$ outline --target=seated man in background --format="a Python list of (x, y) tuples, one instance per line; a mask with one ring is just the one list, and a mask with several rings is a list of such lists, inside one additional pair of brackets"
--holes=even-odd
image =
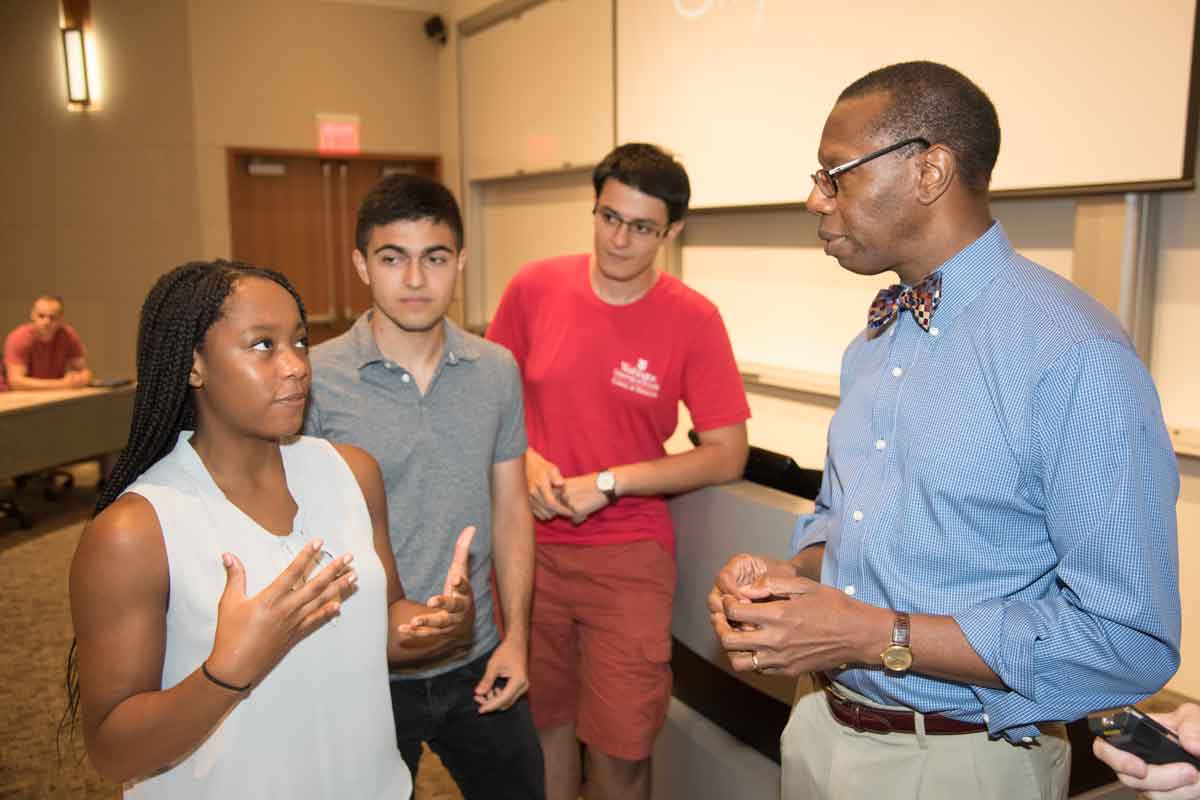
[(79, 388), (89, 385), (93, 376), (87, 364), (85, 348), (74, 329), (62, 320), (64, 305), (60, 297), (44, 294), (35, 300), (30, 313), (31, 322), (20, 325), (7, 336), (4, 349), (4, 363), (9, 387), (14, 390)]

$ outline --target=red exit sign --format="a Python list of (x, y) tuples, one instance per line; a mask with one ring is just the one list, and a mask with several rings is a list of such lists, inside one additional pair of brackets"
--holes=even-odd
[(358, 115), (338, 114), (317, 114), (318, 150), (323, 153), (360, 153), (360, 121)]

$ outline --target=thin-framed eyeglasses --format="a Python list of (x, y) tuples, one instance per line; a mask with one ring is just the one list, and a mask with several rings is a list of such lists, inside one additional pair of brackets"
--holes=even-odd
[(872, 160), (912, 144), (919, 144), (927, 149), (931, 145), (924, 137), (912, 137), (895, 143), (827, 170), (822, 168), (810, 176), (817, 187), (825, 196), (832, 199), (837, 196), (838, 192), (836, 177)]
[(593, 206), (592, 214), (615, 236), (622, 226), (626, 227), (633, 237), (641, 239), (660, 238), (665, 235), (669, 227), (660, 226), (649, 220), (638, 219), (626, 220), (620, 214), (606, 207)]

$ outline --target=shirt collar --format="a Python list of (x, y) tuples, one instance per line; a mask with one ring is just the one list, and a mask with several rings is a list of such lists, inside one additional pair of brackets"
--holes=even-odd
[(474, 362), (481, 356), (478, 347), (473, 343), (465, 332), (446, 317), (443, 321), (445, 336), (445, 352), (444, 361), (449, 364), (455, 365), (464, 361), (469, 362)]
[[(373, 363), (383, 362), (387, 360), (378, 347), (369, 321), (375, 312), (372, 308), (359, 317), (349, 331), (350, 352), (359, 371)], [(442, 321), (445, 339), (443, 362), (455, 366), (462, 362), (475, 362), (480, 356), (479, 349), (461, 329), (447, 318)]]
[(993, 279), (1003, 266), (1010, 260), (1014, 250), (1001, 224), (994, 220), (992, 225), (980, 237), (946, 261), (938, 269), (942, 276), (941, 295), (938, 306), (933, 316), (933, 325), (945, 328), (960, 314)]

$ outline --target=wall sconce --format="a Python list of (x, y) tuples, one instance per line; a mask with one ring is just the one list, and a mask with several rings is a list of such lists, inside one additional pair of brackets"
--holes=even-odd
[(62, 40), (67, 93), (68, 109), (75, 111), (99, 108), (101, 100), (97, 85), (100, 71), (97, 67), (91, 17), (90, 0), (59, 0), (60, 11), (59, 27)]
[(83, 30), (79, 28), (64, 28), (61, 32), (63, 43), (65, 67), (66, 71), (68, 101), (73, 104), (86, 105), (90, 104), (91, 100), (88, 82)]

